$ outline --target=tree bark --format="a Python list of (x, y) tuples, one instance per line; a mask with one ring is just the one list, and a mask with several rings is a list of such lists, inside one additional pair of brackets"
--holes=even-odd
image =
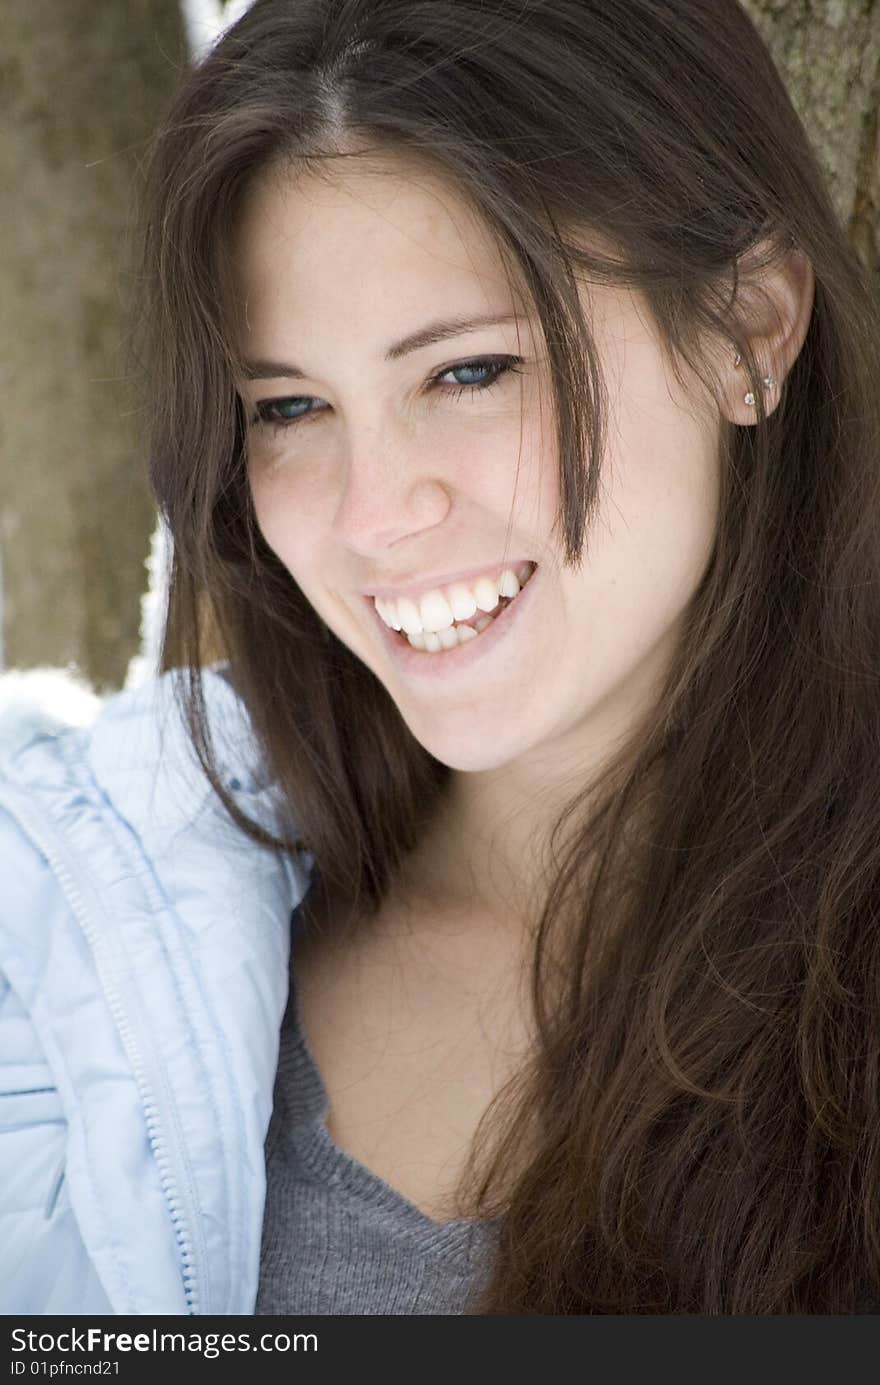
[(177, 0), (118, 0), (99, 6), (87, 0), (24, 0), (4, 8), (0, 60), (5, 126), (0, 148), (3, 252), (0, 263), (0, 543), (3, 572), (2, 667), (75, 664), (99, 691), (119, 687), (138, 644), (139, 599), (146, 582), (145, 561), (155, 520), (126, 358), (130, 288), (134, 271), (136, 176), (150, 136), (186, 58)]
[(863, 263), (880, 279), (880, 0), (741, 0), (770, 49), (824, 169), (841, 222)]

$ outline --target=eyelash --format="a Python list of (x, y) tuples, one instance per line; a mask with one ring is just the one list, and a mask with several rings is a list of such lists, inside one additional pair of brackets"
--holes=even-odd
[[(485, 392), (509, 374), (518, 373), (524, 359), (517, 356), (491, 356), (470, 359), (445, 368), (430, 379), (429, 386), (438, 386), (443, 377), (455, 371), (487, 367), (495, 372), (485, 383), (446, 387), (450, 397), (455, 400), (468, 391), (471, 395)], [(272, 417), (271, 410), (293, 401), (300, 402), (310, 401), (313, 397), (292, 395), (272, 400), (260, 401), (255, 407), (254, 415), (250, 421), (252, 426), (262, 425), (273, 430), (285, 430), (313, 417), (322, 411), (309, 411), (293, 418), (282, 418)]]

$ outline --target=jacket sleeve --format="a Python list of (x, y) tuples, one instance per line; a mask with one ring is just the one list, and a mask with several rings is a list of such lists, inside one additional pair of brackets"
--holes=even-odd
[[(0, 1260), (0, 1313), (7, 1315), (26, 1313), (108, 1313), (108, 1302), (84, 1246), (68, 1200), (65, 1179), (67, 1125), (49, 1064), (42, 1050), (20, 986), (34, 963), (20, 954), (27, 941), (11, 942), (7, 931), (0, 955)], [(0, 808), (0, 910), (5, 916), (45, 921), (67, 907), (48, 866), (8, 814)], [(35, 947), (47, 936), (42, 928), (33, 930)], [(26, 930), (13, 930), (19, 939), (27, 939)]]

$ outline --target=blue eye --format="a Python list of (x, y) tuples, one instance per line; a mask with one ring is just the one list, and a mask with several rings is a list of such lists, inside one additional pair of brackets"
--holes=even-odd
[(478, 382), (471, 382), (460, 385), (452, 391), (453, 398), (457, 397), (463, 390), (482, 391), (494, 384), (505, 374), (515, 369), (517, 364), (521, 364), (521, 358), (509, 357), (505, 358), (489, 358), (470, 361), (449, 368), (433, 378), (433, 383), (437, 383), (446, 376), (462, 372), (471, 372), (490, 371), (489, 376)]
[[(466, 392), (472, 395), (485, 392), (508, 374), (517, 373), (524, 359), (516, 356), (493, 356), (473, 359), (446, 368), (430, 379), (427, 386), (432, 391), (437, 389), (454, 400)], [(323, 411), (310, 408), (314, 397), (293, 395), (257, 402), (251, 426), (264, 425), (273, 429), (287, 429)], [(483, 379), (450, 386), (441, 383), (446, 376), (464, 373), (479, 376), (483, 371)]]
[(309, 396), (292, 396), (281, 399), (265, 401), (257, 405), (257, 421), (285, 425), (299, 420), (304, 414), (291, 411), (309, 403)]

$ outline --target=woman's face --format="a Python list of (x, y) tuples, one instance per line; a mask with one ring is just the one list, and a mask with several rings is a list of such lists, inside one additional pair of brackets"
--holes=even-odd
[[(239, 386), (248, 417), (249, 476), (257, 520), (267, 542), (331, 630), (383, 683), (416, 739), (443, 764), (470, 771), (597, 762), (650, 696), (672, 650), (682, 613), (704, 573), (713, 545), (718, 499), (718, 428), (667, 375), (658, 341), (630, 293), (592, 285), (581, 290), (605, 371), (611, 409), (600, 506), (579, 570), (565, 569), (555, 524), (559, 499), (553, 416), (543, 337), (484, 226), (445, 183), (394, 160), (350, 161), (328, 181), (272, 175), (254, 189), (240, 222), (236, 244), (238, 329), (249, 376)], [(417, 650), (381, 620), (370, 593), (409, 597), (421, 616), (420, 596), (432, 590), (456, 597), (451, 614), (493, 602), (493, 590), (474, 581), (526, 563), (538, 565), (524, 589), (484, 631), (449, 650)], [(413, 606), (384, 608), (392, 623), (413, 624)], [(428, 624), (448, 622), (443, 604), (428, 606)]]

